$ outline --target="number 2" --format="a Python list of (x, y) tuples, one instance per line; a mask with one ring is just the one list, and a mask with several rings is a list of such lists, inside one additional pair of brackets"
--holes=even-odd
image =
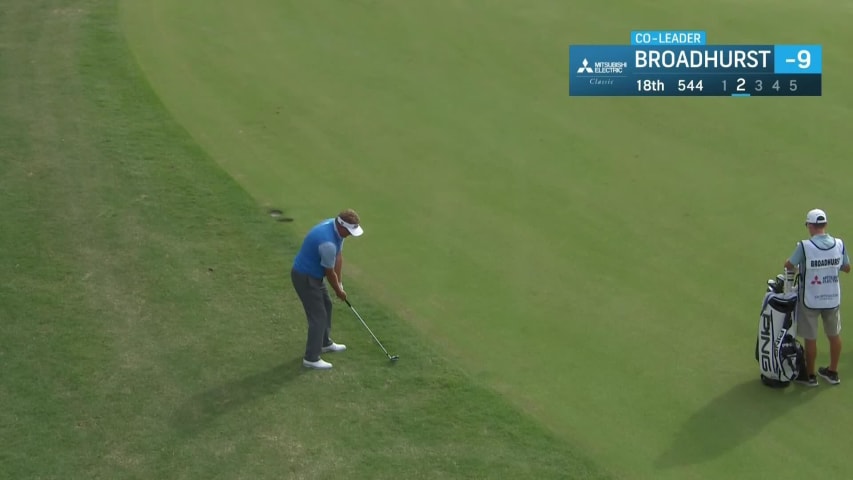
[(745, 91), (745, 86), (746, 82), (745, 79), (741, 78), (738, 78), (737, 81), (737, 91), (741, 91), (739, 92)]

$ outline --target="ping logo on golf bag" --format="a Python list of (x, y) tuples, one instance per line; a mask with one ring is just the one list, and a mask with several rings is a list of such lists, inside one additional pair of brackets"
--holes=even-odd
[(795, 312), (797, 303), (797, 293), (776, 293), (772, 291), (765, 295), (761, 313), (755, 351), (755, 357), (760, 367), (762, 381), (767, 385), (777, 387), (784, 387), (794, 380), (802, 368), (801, 364), (803, 359), (802, 348), (792, 334), (796, 328)]
[(760, 343), (760, 365), (762, 371), (773, 371), (772, 348), (772, 315), (768, 313), (763, 313), (762, 318), (759, 343)]

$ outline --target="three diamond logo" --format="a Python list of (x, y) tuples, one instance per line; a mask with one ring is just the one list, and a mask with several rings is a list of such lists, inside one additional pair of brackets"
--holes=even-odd
[(587, 59), (585, 57), (582, 63), (582, 67), (579, 68), (577, 72), (578, 74), (583, 73), (587, 73), (591, 74), (595, 72), (593, 70), (590, 66), (589, 68), (589, 63)]

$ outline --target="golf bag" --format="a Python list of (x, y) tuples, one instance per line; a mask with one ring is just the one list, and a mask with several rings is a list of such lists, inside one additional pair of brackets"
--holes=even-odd
[(796, 339), (796, 313), (798, 297), (797, 292), (788, 287), (783, 276), (779, 275), (776, 279), (768, 281), (768, 291), (765, 295), (762, 306), (755, 352), (755, 356), (760, 368), (760, 378), (763, 384), (773, 388), (785, 388), (805, 370), (805, 357), (803, 347)]

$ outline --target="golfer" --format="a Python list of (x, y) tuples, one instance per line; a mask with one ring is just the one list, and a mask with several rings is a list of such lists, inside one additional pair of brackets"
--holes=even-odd
[(346, 300), (347, 296), (341, 281), (343, 239), (351, 235), (356, 237), (363, 234), (358, 214), (353, 209), (346, 209), (334, 218), (327, 219), (313, 227), (306, 236), (299, 251), (294, 260), (291, 272), (292, 284), (303, 305), (307, 317), (308, 327), (305, 353), (303, 359), (303, 366), (318, 369), (331, 369), (332, 364), (321, 359), (320, 354), (328, 352), (338, 352), (346, 350), (346, 346), (334, 343), (330, 337), (332, 310), (332, 304), (326, 285), (330, 286), (340, 300)]
[(842, 348), (840, 333), (841, 329), (840, 308), (841, 293), (839, 279), (839, 271), (850, 273), (850, 263), (843, 241), (826, 233), (828, 219), (824, 210), (814, 209), (807, 213), (806, 224), (810, 238), (800, 241), (791, 256), (785, 263), (785, 268), (790, 269), (798, 268), (799, 296), (797, 311), (797, 334), (805, 339), (806, 367), (806, 375), (802, 375), (795, 381), (810, 386), (818, 386), (815, 368), (817, 345), (818, 318), (822, 319), (824, 332), (828, 338), (830, 351), (830, 365), (817, 369), (817, 374), (831, 384), (839, 384), (838, 365)]

